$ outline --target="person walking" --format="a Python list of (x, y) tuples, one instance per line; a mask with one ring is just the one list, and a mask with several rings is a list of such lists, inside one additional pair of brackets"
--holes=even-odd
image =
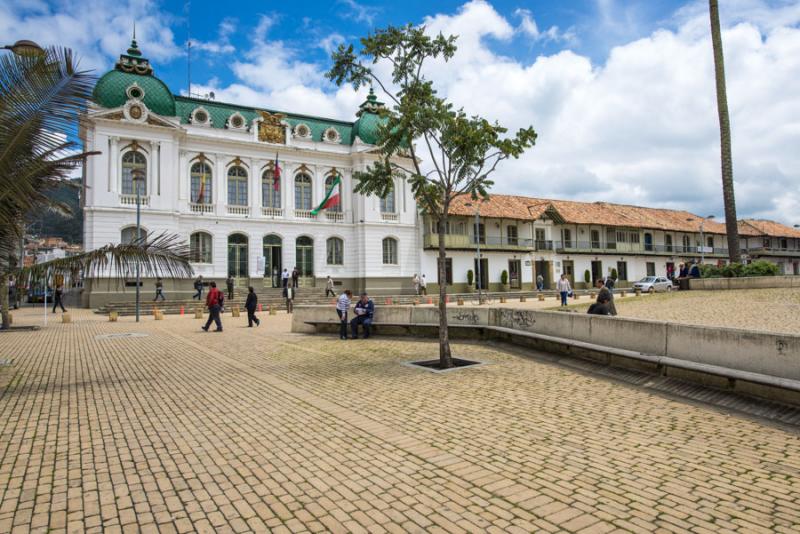
[(601, 300), (606, 301), (607, 307), (608, 305), (609, 315), (615, 316), (617, 315), (617, 311), (615, 307), (613, 293), (606, 287), (602, 278), (599, 278), (596, 283), (597, 288), (599, 289), (598, 296), (596, 302), (601, 304)]
[(536, 278), (537, 289), (538, 291), (542, 291), (544, 287), (544, 279), (543, 277), (540, 273)]
[(281, 275), (281, 283), (283, 288), (286, 288), (290, 277), (290, 275), (287, 268), (284, 268), (284, 269)]
[(295, 290), (293, 282), (290, 282), (285, 290), (285, 300), (287, 311), (289, 314), (293, 313), (293, 301), (295, 297)]
[(418, 273), (415, 273), (412, 278), (412, 283), (414, 287), (414, 291), (415, 295), (419, 296), (420, 292), (420, 279), (417, 274)]
[(598, 297), (597, 302), (593, 303), (589, 308), (587, 312), (588, 314), (599, 315), (611, 315), (609, 307), (609, 301), (606, 295)]
[(257, 308), (257, 296), (252, 286), (248, 286), (248, 292), (245, 304), (245, 308), (247, 311), (248, 327), (252, 327), (254, 322), (258, 326), (260, 326), (260, 320), (256, 317), (255, 313)]
[(191, 299), (197, 299), (202, 301), (203, 283), (203, 278), (201, 274), (195, 281), (193, 286), (196, 292)]
[(616, 281), (612, 275), (610, 275), (606, 278), (605, 283), (605, 287), (607, 287), (612, 294), (614, 293), (614, 289)]
[(419, 281), (420, 292), (420, 296), (421, 295), (427, 296), (427, 282), (424, 274), (423, 273)]
[(568, 306), (568, 297), (572, 290), (569, 280), (565, 274), (561, 274), (561, 276), (557, 284), (557, 290), (559, 291), (561, 299), (561, 306)]
[(291, 278), (293, 283), (293, 287), (296, 288), (298, 287), (299, 276), (299, 272), (296, 266), (295, 266), (291, 274)]
[(326, 285), (326, 292), (325, 294), (326, 298), (329, 296), (335, 297), (334, 284), (334, 282), (330, 276), (327, 276)]
[(358, 339), (358, 326), (363, 324), (364, 335), (364, 339), (370, 338), (370, 327), (372, 323), (374, 312), (374, 302), (369, 298), (367, 293), (363, 292), (360, 297), (354, 308), (354, 318), (350, 321), (351, 329), (351, 335), (353, 339)]
[(57, 306), (61, 308), (62, 312), (68, 311), (64, 308), (63, 301), (63, 286), (60, 284), (56, 286), (54, 294), (54, 302), (52, 310), (52, 313), (55, 313)]
[(158, 277), (155, 283), (155, 289), (156, 293), (153, 302), (157, 302), (160, 297), (162, 301), (165, 301), (165, 297), (163, 293), (163, 285), (162, 278)]
[(229, 275), (226, 281), (226, 287), (227, 291), (228, 299), (232, 301), (234, 298), (234, 291), (235, 281), (232, 275)]
[(336, 311), (340, 321), (340, 340), (347, 340), (347, 326), (348, 322), (347, 318), (352, 296), (352, 293), (348, 288), (338, 297), (336, 305)]
[(208, 332), (212, 321), (216, 324), (216, 332), (222, 332), (223, 330), (220, 314), (224, 300), (224, 296), (222, 292), (217, 289), (216, 282), (212, 281), (210, 284), (210, 289), (206, 298), (206, 305), (209, 310), (209, 316), (207, 322), (202, 328), (204, 331)]
[(14, 276), (9, 276), (8, 282), (8, 286), (9, 306), (13, 307), (15, 310), (19, 308), (18, 297), (18, 293), (19, 293), (16, 281)]

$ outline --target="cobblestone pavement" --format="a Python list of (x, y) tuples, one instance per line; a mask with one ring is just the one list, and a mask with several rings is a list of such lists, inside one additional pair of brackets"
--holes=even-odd
[[(758, 330), (782, 333), (800, 334), (800, 288), (776, 289), (722, 290), (716, 291), (689, 291), (666, 293), (636, 297), (629, 292), (625, 299), (616, 294), (615, 303), (620, 316), (692, 324)], [(571, 308), (584, 312), (593, 300), (583, 297), (588, 299)]]
[[(437, 346), (428, 340), (378, 339), (342, 342), (332, 336), (290, 335), (286, 316), (268, 317), (262, 328), (245, 329), (245, 319), (225, 318), (225, 333), (201, 333), (198, 320), (186, 317), (112, 323), (79, 311), (73, 324), (54, 324), (38, 332), (0, 333), (0, 358), (14, 358), (14, 366), (0, 369), (0, 532), (434, 532), (743, 532), (798, 532), (800, 528), (800, 434), (671, 399), (527, 358), (490, 344), (456, 343), (456, 355), (488, 361), (490, 365), (437, 375), (403, 366), (399, 362), (435, 356)], [(16, 324), (40, 321), (27, 310), (16, 315)], [(146, 337), (97, 338), (104, 334), (143, 333)]]

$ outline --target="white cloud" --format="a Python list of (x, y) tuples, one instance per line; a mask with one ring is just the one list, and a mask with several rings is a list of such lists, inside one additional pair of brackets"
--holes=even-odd
[(237, 26), (237, 20), (230, 18), (226, 18), (221, 21), (218, 30), (218, 36), (216, 40), (212, 41), (202, 41), (191, 39), (192, 49), (207, 52), (211, 54), (231, 54), (236, 50), (230, 41), (230, 36), (236, 32)]
[(362, 22), (372, 27), (375, 18), (379, 12), (379, 9), (375, 7), (362, 4), (354, 0), (337, 0), (337, 3), (341, 4), (347, 7), (346, 17), (351, 17), (358, 22)]
[(515, 11), (515, 15), (521, 19), (517, 30), (531, 38), (535, 41), (549, 41), (574, 43), (577, 39), (573, 30), (562, 32), (558, 26), (554, 25), (544, 31), (540, 30), (537, 23), (530, 10), (520, 8)]

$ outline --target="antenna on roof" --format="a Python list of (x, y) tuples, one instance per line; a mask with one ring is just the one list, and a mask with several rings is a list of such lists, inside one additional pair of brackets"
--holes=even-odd
[(185, 8), (187, 19), (187, 39), (186, 43), (187, 49), (187, 73), (188, 93), (191, 97), (191, 23), (190, 0), (187, 0), (185, 4)]

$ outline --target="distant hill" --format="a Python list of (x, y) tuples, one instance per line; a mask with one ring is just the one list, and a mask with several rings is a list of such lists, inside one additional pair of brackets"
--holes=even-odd
[[(80, 188), (62, 186), (52, 192), (48, 196), (53, 199), (69, 206), (71, 212), (70, 216), (65, 217), (58, 213), (50, 210), (35, 214), (28, 218), (28, 232), (39, 236), (60, 237), (72, 244), (83, 244), (83, 213), (80, 207)], [(73, 183), (80, 185), (81, 179), (75, 179)]]

